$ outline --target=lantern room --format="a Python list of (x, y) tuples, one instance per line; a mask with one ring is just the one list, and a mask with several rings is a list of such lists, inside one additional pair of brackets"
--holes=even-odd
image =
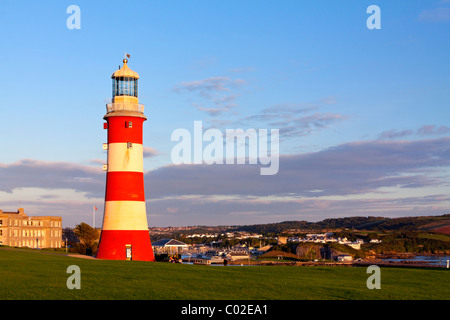
[(120, 96), (128, 96), (137, 97), (138, 95), (138, 79), (137, 79), (130, 77), (118, 77), (113, 79), (112, 87), (112, 95), (113, 97)]
[(115, 101), (119, 97), (129, 97), (138, 98), (138, 84), (139, 74), (129, 68), (127, 64), (128, 60), (124, 58), (123, 65), (120, 69), (113, 73), (112, 77), (112, 97)]

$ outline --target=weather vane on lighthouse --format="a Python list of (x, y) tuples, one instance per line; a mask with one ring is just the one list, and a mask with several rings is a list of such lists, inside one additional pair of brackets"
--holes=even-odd
[(138, 83), (139, 75), (128, 67), (127, 62), (130, 55), (125, 53), (122, 67), (112, 74), (112, 102), (107, 104), (107, 112), (104, 118), (104, 129), (107, 129), (108, 142), (103, 145), (107, 152), (107, 164), (103, 166), (106, 172), (106, 187), (103, 223), (97, 257), (101, 259), (155, 261), (150, 239), (146, 213), (144, 185), (143, 160), (143, 124), (147, 119), (144, 113), (144, 106), (138, 101)]

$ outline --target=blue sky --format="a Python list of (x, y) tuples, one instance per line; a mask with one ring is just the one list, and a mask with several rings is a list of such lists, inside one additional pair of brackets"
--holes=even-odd
[[(102, 127), (105, 104), (111, 97), (111, 75), (121, 63), (125, 51), (131, 55), (129, 66), (140, 74), (139, 97), (148, 118), (144, 131), (147, 207), (150, 226), (175, 225), (266, 223), (287, 220), (320, 220), (324, 218), (353, 215), (397, 216), (449, 213), (449, 195), (450, 89), (450, 41), (450, 0), (424, 1), (169, 1), (4, 1), (0, 3), (0, 27), (2, 69), (0, 103), (0, 210), (15, 210), (21, 205), (29, 215), (61, 214), (65, 225), (72, 226), (82, 221), (90, 222), (93, 204), (102, 212), (105, 175), (100, 169), (107, 156), (101, 147), (107, 136)], [(261, 177), (255, 165), (191, 166), (174, 166), (169, 155), (175, 144), (169, 139), (176, 128), (192, 130), (194, 120), (202, 120), (206, 128), (280, 129), (280, 173), (273, 177)], [(81, 9), (81, 30), (71, 30), (66, 27), (67, 9), (73, 3)], [(366, 7), (377, 4), (381, 10), (381, 30), (368, 30)], [(97, 225), (102, 223), (98, 213)]]

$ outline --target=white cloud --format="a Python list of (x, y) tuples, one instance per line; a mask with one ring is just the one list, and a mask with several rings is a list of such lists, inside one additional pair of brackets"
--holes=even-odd
[[(280, 156), (280, 170), (276, 176), (260, 176), (259, 165), (168, 165), (145, 173), (146, 198), (150, 225), (237, 224), (280, 221), (307, 217), (319, 220), (340, 215), (382, 215), (441, 214), (450, 209), (448, 175), (450, 164), (450, 137), (431, 140), (408, 141), (363, 141), (344, 144), (316, 152)], [(92, 222), (92, 205), (97, 205), (100, 214), (104, 199), (105, 175), (101, 168), (65, 162), (49, 162), (28, 159), (9, 164), (0, 164), (0, 208), (10, 210), (22, 207), (31, 215), (61, 215), (66, 226), (82, 222)]]
[(431, 125), (424, 125), (416, 130), (410, 130), (412, 129), (404, 130), (398, 130), (394, 129), (382, 132), (378, 138), (381, 139), (388, 139), (403, 138), (414, 135), (422, 136), (431, 135), (442, 135), (450, 133), (450, 127), (442, 125), (443, 126)]
[(450, 21), (450, 8), (446, 7), (438, 7), (440, 8), (436, 8), (422, 11), (419, 15), (419, 20), (425, 22), (439, 22)]
[(143, 157), (146, 158), (151, 158), (156, 156), (159, 155), (159, 152), (155, 149), (151, 147), (145, 147), (144, 145), (143, 150)]
[(146, 173), (145, 177), (148, 182), (148, 193), (151, 198), (160, 198), (168, 196), (197, 195), (281, 196), (315, 197), (337, 195), (354, 195), (372, 192), (384, 187), (409, 188), (418, 188), (434, 186), (445, 186), (447, 178), (443, 173), (450, 165), (450, 137), (432, 140), (408, 141), (366, 141), (343, 144), (317, 152), (304, 154), (280, 155), (279, 164), (279, 172), (272, 177), (259, 176), (260, 165), (168, 165)]
[(209, 77), (211, 78), (187, 82), (183, 82), (174, 87), (174, 91), (180, 93), (195, 93), (194, 101), (190, 103), (199, 109), (199, 110), (207, 112), (211, 116), (217, 116), (237, 106), (235, 101), (239, 95), (236, 91), (240, 87), (246, 83), (246, 81), (242, 79), (232, 79), (228, 77)]

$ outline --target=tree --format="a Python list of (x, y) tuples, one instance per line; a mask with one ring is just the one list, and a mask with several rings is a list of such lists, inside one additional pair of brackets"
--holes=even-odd
[(377, 233), (373, 232), (370, 233), (369, 232), (366, 238), (367, 241), (370, 241), (375, 239), (379, 239), (379, 237)]
[(80, 242), (84, 244), (86, 248), (86, 252), (92, 252), (95, 246), (95, 242), (98, 238), (99, 237), (98, 232), (97, 230), (93, 228), (89, 225), (83, 222), (82, 223), (75, 226), (74, 232), (80, 240)]

